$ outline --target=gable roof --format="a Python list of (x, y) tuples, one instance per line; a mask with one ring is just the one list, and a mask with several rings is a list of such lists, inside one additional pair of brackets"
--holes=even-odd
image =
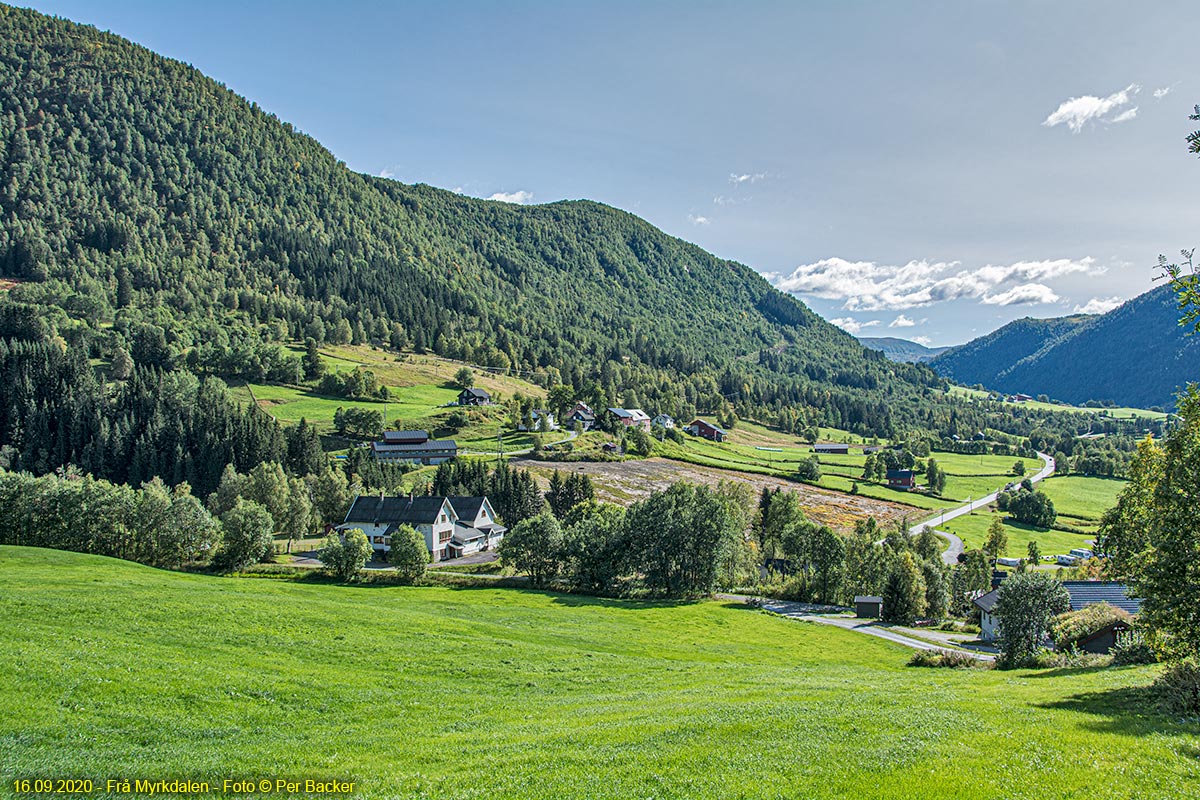
[(641, 409), (635, 409), (615, 408), (606, 409), (618, 417), (624, 419), (631, 419), (637, 421), (648, 420), (649, 416)]
[(430, 437), (428, 432), (424, 430), (400, 430), (398, 431), (384, 431), (383, 436), (383, 442), (390, 444), (406, 444), (423, 443), (428, 441)]
[(882, 603), (882, 597), (878, 596), (854, 596), (854, 604), (863, 603)]
[(915, 477), (912, 469), (904, 469), (890, 470), (890, 469), (886, 471), (886, 477), (888, 480), (897, 479), (909, 479)]
[[(488, 502), (486, 497), (452, 496), (447, 498), (460, 519), (474, 521), (478, 516), (480, 509)], [(490, 502), (488, 505), (490, 510)]]
[[(373, 496), (359, 495), (355, 499), (343, 523), (398, 524), (430, 524), (437, 521), (447, 501), (445, 497), (429, 496)], [(450, 511), (457, 516), (457, 512), (451, 506)]]
[(1087, 606), (1104, 602), (1135, 615), (1141, 611), (1141, 599), (1129, 597), (1127, 585), (1116, 581), (1064, 581), (1063, 584), (1069, 595), (1072, 610), (1078, 610)]
[(700, 427), (702, 426), (710, 430), (723, 434), (728, 435), (727, 431), (716, 425), (699, 418), (697, 418), (687, 427)]
[(994, 589), (975, 598), (973, 604), (985, 612), (990, 613), (994, 610), (999, 594), (999, 589)]
[(484, 389), (476, 387), (472, 387), (463, 390), (459, 395), (465, 394), (482, 399), (490, 399), (490, 394)]

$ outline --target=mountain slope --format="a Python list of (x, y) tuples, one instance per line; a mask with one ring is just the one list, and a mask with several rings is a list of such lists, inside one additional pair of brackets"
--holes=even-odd
[(1112, 400), (1121, 405), (1140, 407), (1173, 405), (1174, 395), (1190, 381), (1200, 379), (1200, 338), (1190, 337), (1178, 324), (1179, 313), (1172, 287), (1164, 285), (1133, 299), (1105, 315), (1089, 317), (1077, 316), (1043, 320), (1022, 319), (944, 354), (929, 363), (936, 371), (961, 383), (982, 385), (998, 391), (1043, 394), (1075, 404), (1093, 400)]
[[(29, 11), (0, 6), (0, 276), (25, 281), (7, 294), (32, 308), (40, 330), (101, 356), (117, 348), (131, 349), (136, 361), (227, 374), (230, 353), (257, 343), (304, 339), (385, 343), (528, 373), (541, 383), (561, 380), (614, 403), (628, 396), (679, 415), (727, 402), (761, 410), (797, 406), (815, 422), (888, 432), (895, 396), (913, 398), (938, 380), (926, 370), (885, 363), (744, 265), (717, 258), (627, 213), (585, 200), (524, 208), (353, 173), (319, 144), (196, 71), (112, 35)], [(31, 335), (21, 327), (0, 328), (0, 335)]]
[(931, 348), (914, 341), (893, 337), (858, 337), (858, 341), (866, 347), (882, 351), (891, 361), (919, 363), (927, 361), (950, 349), (946, 347)]

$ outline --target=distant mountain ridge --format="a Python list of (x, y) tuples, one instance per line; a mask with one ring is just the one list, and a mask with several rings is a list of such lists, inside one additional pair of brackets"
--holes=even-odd
[(1077, 315), (1047, 319), (1023, 318), (936, 357), (928, 363), (940, 374), (965, 385), (983, 384), (986, 388), (1007, 393), (1046, 394), (1052, 398), (1076, 404), (1092, 400), (1111, 400), (1130, 407), (1174, 406), (1174, 396), (1191, 381), (1200, 380), (1200, 337), (1190, 336), (1178, 324), (1179, 313), (1172, 287), (1162, 286), (1136, 297), (1102, 316)]
[(858, 337), (858, 341), (868, 348), (882, 351), (888, 359), (898, 362), (920, 363), (927, 361), (952, 348), (948, 347), (931, 348), (917, 342), (896, 337)]

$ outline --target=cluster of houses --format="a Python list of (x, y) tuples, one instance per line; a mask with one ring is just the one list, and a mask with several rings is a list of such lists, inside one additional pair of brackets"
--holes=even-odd
[[(660, 427), (666, 430), (672, 430), (678, 427), (675, 419), (668, 415), (660, 413), (652, 417), (642, 409), (630, 409), (619, 407), (610, 407), (604, 411), (613, 422), (613, 426), (648, 431), (653, 427)], [(720, 442), (728, 437), (728, 432), (719, 427), (704, 420), (698, 418), (681, 429), (690, 434)], [(591, 430), (596, 426), (598, 419), (596, 412), (584, 402), (577, 402), (566, 420), (573, 425), (577, 422), (584, 431)]]
[[(1114, 581), (1064, 581), (1063, 585), (1069, 595), (1071, 612), (1077, 610), (1104, 602), (1135, 617), (1141, 611), (1141, 600), (1130, 596), (1126, 584)], [(995, 613), (1000, 590), (994, 581), (996, 588), (975, 598), (973, 604), (980, 614), (981, 622), (980, 641), (994, 642), (999, 637), (999, 620)], [(1116, 643), (1118, 635), (1129, 629), (1129, 625), (1121, 621), (1116, 621), (1093, 633), (1077, 645), (1082, 651), (1093, 653), (1109, 653)], [(876, 619), (881, 618), (883, 601), (880, 596), (864, 596), (854, 597), (855, 614), (857, 618)]]
[(390, 549), (391, 537), (400, 525), (409, 525), (421, 533), (433, 561), (455, 558), (494, 548), (502, 539), (507, 529), (498, 521), (489, 500), (485, 497), (431, 496), (388, 496), (360, 495), (356, 497), (338, 531), (361, 529), (365, 534), (377, 557), (384, 557)]
[[(1070, 610), (1074, 611), (1100, 603), (1106, 603), (1135, 616), (1141, 612), (1141, 599), (1130, 597), (1126, 584), (1114, 581), (1064, 581), (1063, 585), (1070, 598)], [(974, 599), (973, 604), (981, 613), (981, 629), (980, 640), (993, 641), (999, 637), (999, 621), (995, 613), (1000, 591), (998, 587)], [(1080, 650), (1092, 653), (1108, 653), (1116, 643), (1117, 635), (1127, 630), (1129, 626), (1125, 622), (1117, 621), (1101, 629), (1079, 643)]]

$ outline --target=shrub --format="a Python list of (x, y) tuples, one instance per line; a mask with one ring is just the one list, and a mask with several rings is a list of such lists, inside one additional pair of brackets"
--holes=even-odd
[(1177, 662), (1168, 667), (1155, 682), (1154, 686), (1167, 707), (1173, 712), (1189, 715), (1200, 714), (1200, 663), (1190, 659), (1186, 659)]
[(909, 660), (908, 665), (918, 667), (963, 669), (976, 668), (985, 668), (988, 662), (983, 661), (961, 651), (939, 650), (917, 650)]
[(1107, 603), (1099, 603), (1074, 611), (1070, 611), (1056, 616), (1050, 623), (1050, 633), (1057, 650), (1064, 651), (1075, 647), (1085, 639), (1108, 626), (1118, 622), (1131, 623), (1132, 617), (1128, 613)]
[(411, 582), (424, 575), (431, 558), (423, 536), (410, 525), (400, 525), (390, 537), (389, 563), (395, 567), (397, 577), (403, 581)]
[(372, 554), (372, 548), (364, 532), (359, 529), (350, 529), (340, 536), (334, 532), (328, 535), (322, 548), (318, 551), (317, 555), (329, 573), (347, 582), (357, 576)]
[(1117, 635), (1115, 644), (1111, 652), (1113, 664), (1119, 666), (1156, 663), (1157, 657), (1141, 628), (1133, 628)]

